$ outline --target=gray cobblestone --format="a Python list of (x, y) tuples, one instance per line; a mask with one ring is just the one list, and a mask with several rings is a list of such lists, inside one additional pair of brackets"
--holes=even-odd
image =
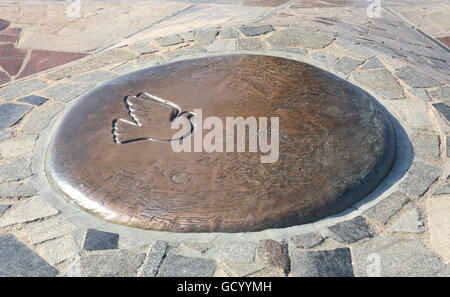
[(64, 104), (60, 103), (54, 103), (44, 106), (40, 109), (32, 113), (28, 119), (23, 126), (22, 131), (27, 134), (35, 134), (43, 129), (48, 126), (53, 117), (57, 115), (64, 108)]
[(11, 183), (5, 184), (0, 185), (0, 198), (11, 198), (30, 197), (36, 195), (37, 193), (36, 189), (28, 182), (15, 182)]
[(217, 29), (209, 29), (207, 30), (201, 30), (196, 32), (195, 38), (196, 42), (200, 45), (207, 45), (212, 43), (216, 38), (219, 32)]
[(275, 32), (265, 40), (273, 47), (279, 48), (280, 47), (297, 47), (317, 49), (323, 48), (328, 45), (334, 40), (333, 36), (315, 31), (299, 30), (289, 29), (284, 30)]
[(442, 169), (437, 167), (420, 162), (415, 162), (408, 171), (408, 175), (404, 181), (400, 184), (400, 188), (406, 193), (412, 195), (419, 196), (423, 196), (424, 194), (429, 188), (434, 181), (436, 181), (443, 171)]
[(410, 200), (406, 195), (400, 192), (395, 192), (375, 205), (364, 212), (363, 215), (382, 224), (386, 224), (390, 218), (406, 205)]
[(20, 98), (37, 91), (43, 89), (47, 86), (46, 82), (36, 79), (14, 82), (0, 89), (0, 97), (6, 100), (10, 100), (16, 98)]
[(32, 244), (38, 244), (48, 240), (54, 239), (76, 231), (79, 228), (60, 216), (55, 216), (57, 217), (50, 218), (44, 221), (41, 221), (30, 224), (25, 225), (24, 229), (29, 239)]
[(227, 28), (225, 29), (224, 29), (219, 32), (219, 36), (221, 39), (225, 39), (238, 38), (239, 36), (239, 35), (236, 29), (232, 28)]
[(150, 253), (148, 258), (147, 263), (146, 263), (141, 276), (144, 277), (155, 277), (157, 274), (162, 262), (166, 255), (168, 251), (169, 247), (168, 243), (164, 241), (157, 241), (153, 247), (151, 252)]
[(450, 106), (444, 103), (435, 103), (437, 104), (433, 104), (433, 105), (438, 111), (446, 120), (450, 122)]
[(396, 73), (396, 75), (408, 85), (411, 87), (416, 88), (423, 88), (436, 87), (441, 85), (441, 83), (434, 79), (418, 71), (417, 71), (410, 67), (406, 67), (399, 69)]
[(16, 224), (30, 222), (39, 219), (51, 216), (58, 214), (58, 211), (47, 203), (38, 198), (33, 198), (28, 201), (16, 204), (4, 215), (0, 219), (0, 227), (3, 227)]
[(22, 157), (18, 159), (4, 164), (0, 166), (0, 183), (4, 183), (14, 181), (16, 181), (30, 177), (32, 174), (31, 167), (31, 163), (29, 158)]
[(431, 134), (424, 132), (418, 131), (411, 137), (415, 156), (419, 158), (424, 159), (439, 160), (440, 156), (440, 142), (438, 134)]
[(183, 37), (179, 35), (172, 35), (170, 36), (162, 37), (155, 40), (160, 44), (160, 45), (164, 47), (171, 46), (183, 43), (184, 41)]
[(312, 248), (320, 244), (324, 241), (324, 239), (320, 233), (316, 232), (313, 232), (309, 233), (298, 235), (291, 237), (291, 243), (298, 248)]
[(404, 214), (392, 224), (392, 225), (389, 229), (390, 232), (395, 233), (423, 233), (424, 231), (423, 227), (424, 225), (421, 214), (420, 210), (418, 208), (414, 208)]
[(218, 251), (217, 256), (219, 260), (226, 261), (224, 260), (239, 262), (253, 262), (255, 254), (257, 244), (254, 242), (225, 242), (221, 243), (218, 243)]
[(370, 226), (362, 216), (358, 216), (348, 221), (344, 221), (336, 224), (328, 228), (332, 233), (331, 237), (338, 242), (343, 243), (352, 243), (360, 240), (364, 238), (372, 237), (372, 231)]
[(0, 130), (3, 129), (14, 126), (14, 125), (22, 119), (32, 108), (31, 106), (22, 104), (6, 103), (1, 105), (0, 106)]
[(274, 28), (270, 25), (263, 25), (259, 26), (253, 26), (241, 27), (240, 30), (244, 35), (249, 37), (263, 35), (274, 31)]
[(333, 68), (337, 71), (346, 75), (348, 75), (360, 65), (364, 63), (364, 61), (362, 60), (352, 58), (348, 57), (344, 57), (340, 59), (333, 65)]
[(385, 69), (376, 69), (374, 70), (368, 70), (356, 72), (352, 74), (354, 79), (365, 86), (370, 88), (374, 90), (378, 94), (382, 96), (387, 99), (397, 99), (404, 98), (404, 93), (403, 89), (390, 72)]
[(132, 277), (137, 275), (137, 270), (142, 264), (145, 258), (145, 253), (143, 253), (127, 250), (112, 250), (108, 251), (105, 251), (100, 254), (92, 254), (84, 255), (81, 259), (81, 276), (86, 277)]
[(178, 255), (171, 254), (169, 253), (161, 266), (158, 276), (163, 277), (211, 277), (216, 269), (216, 263), (214, 260), (201, 258), (195, 258)]
[(65, 102), (69, 102), (83, 94), (94, 87), (95, 87), (95, 84), (90, 84), (68, 83), (60, 83), (43, 91), (42, 94), (44, 96), (55, 99)]
[(262, 44), (260, 40), (256, 38), (246, 38), (248, 39), (243, 39), (239, 40), (238, 45), (238, 49), (240, 50), (247, 51), (258, 50), (262, 50), (263, 48)]

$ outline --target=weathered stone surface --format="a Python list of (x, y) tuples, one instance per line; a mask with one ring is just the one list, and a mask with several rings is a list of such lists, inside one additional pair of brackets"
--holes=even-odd
[(405, 100), (393, 100), (390, 104), (395, 111), (398, 115), (409, 127), (418, 129), (429, 128), (433, 126), (433, 123), (431, 119), (430, 112), (427, 105), (423, 100), (415, 99), (407, 99)]
[(290, 249), (291, 269), (294, 277), (352, 277), (354, 276), (350, 251), (348, 248), (339, 248), (334, 250), (312, 251), (307, 251), (295, 249)]
[(168, 243), (164, 241), (157, 241), (153, 247), (148, 257), (147, 263), (146, 263), (141, 276), (144, 277), (155, 277), (157, 274), (162, 262), (166, 255), (168, 251), (169, 247)]
[[(231, 262), (225, 261), (227, 262), (223, 262), (218, 266), (214, 275), (217, 276), (222, 276), (218, 273), (223, 272), (225, 272), (223, 276), (230, 277), (244, 277), (252, 275), (257, 272), (262, 270), (266, 267), (264, 263), (243, 263)], [(284, 271), (283, 274), (284, 276)]]
[(265, 40), (273, 47), (301, 47), (306, 48), (319, 49), (324, 47), (328, 45), (334, 40), (333, 36), (315, 31), (311, 31), (290, 29), (287, 29), (282, 31), (278, 31), (274, 33), (269, 37)]
[(291, 243), (296, 246), (294, 247), (301, 248), (312, 248), (320, 244), (324, 241), (324, 239), (320, 233), (316, 232), (311, 232), (306, 234), (296, 235), (292, 237), (291, 238)]
[(21, 242), (12, 234), (0, 234), (0, 277), (52, 277), (58, 274), (57, 270), (46, 262), (38, 255)]
[(95, 87), (95, 84), (88, 84), (66, 83), (61, 83), (42, 91), (42, 95), (47, 97), (59, 100), (64, 102), (68, 102), (78, 97), (94, 87)]
[(18, 100), (18, 101), (23, 102), (29, 103), (33, 105), (38, 106), (46, 102), (49, 99), (39, 96), (35, 95), (32, 95), (25, 97)]
[(423, 88), (436, 87), (441, 85), (442, 84), (438, 81), (410, 67), (406, 67), (399, 69), (396, 73), (397, 77), (398, 77), (411, 87), (416, 88)]
[(199, 45), (195, 45), (193, 46), (183, 47), (183, 48), (172, 51), (167, 54), (170, 57), (176, 57), (188, 55), (194, 55), (207, 52), (207, 50), (203, 47)]
[(195, 37), (196, 42), (200, 45), (206, 45), (210, 44), (215, 40), (217, 35), (218, 35), (218, 30), (214, 29), (210, 29), (212, 30), (205, 30), (197, 31)]
[(27, 121), (23, 126), (22, 131), (27, 134), (35, 134), (43, 129), (48, 126), (48, 125), (55, 115), (57, 115), (64, 108), (64, 104), (60, 103), (51, 103), (53, 104), (45, 105), (43, 108), (33, 112)]
[(363, 65), (362, 64), (361, 69), (375, 69), (384, 68), (384, 66), (382, 62), (377, 58), (373, 58), (368, 61)]
[(76, 82), (87, 83), (97, 83), (106, 81), (111, 79), (117, 76), (113, 73), (105, 71), (95, 71), (93, 72), (92, 72), (73, 77), (69, 80)]
[(278, 268), (282, 270), (287, 274), (290, 270), (290, 263), (288, 255), (288, 248), (287, 244), (278, 242), (273, 240), (263, 240), (259, 242), (256, 252), (257, 260), (267, 264), (268, 266)]
[(447, 183), (440, 186), (436, 189), (433, 191), (433, 195), (441, 195), (450, 194), (450, 183)]
[(253, 36), (257, 36), (266, 34), (274, 31), (274, 28), (270, 25), (263, 25), (259, 26), (253, 26), (241, 27), (240, 30), (244, 35), (249, 37)]
[(438, 134), (430, 134), (426, 132), (416, 131), (412, 136), (412, 143), (414, 151), (415, 157), (423, 159), (439, 160), (440, 156), (440, 140)]
[(380, 223), (386, 224), (391, 217), (395, 214), (406, 204), (411, 200), (404, 194), (400, 192), (395, 192), (384, 199), (374, 206), (365, 211), (363, 214), (365, 216)]
[(360, 65), (364, 63), (364, 61), (359, 59), (356, 59), (348, 57), (344, 57), (340, 59), (333, 65), (333, 68), (337, 71), (346, 75), (348, 75)]
[(26, 136), (6, 142), (0, 144), (0, 156), (5, 159), (10, 159), (15, 158), (28, 153), (32, 152), (34, 148), (36, 140), (36, 136)]
[(405, 193), (421, 197), (429, 188), (434, 181), (436, 181), (443, 171), (442, 169), (437, 167), (420, 162), (414, 162), (408, 172), (408, 175), (404, 181), (400, 185), (400, 187)]
[(0, 198), (13, 198), (30, 197), (36, 195), (37, 193), (36, 189), (28, 182), (16, 182), (12, 183), (9, 183), (0, 185)]
[(256, 38), (248, 38), (246, 39), (240, 39), (238, 42), (238, 49), (241, 50), (246, 51), (259, 50), (264, 49), (260, 40)]
[(32, 108), (32, 107), (28, 105), (8, 103), (7, 103), (0, 105), (0, 130), (3, 129), (10, 127), (14, 125), (22, 119)]
[(30, 222), (39, 219), (47, 217), (58, 214), (58, 210), (52, 207), (47, 203), (38, 198), (33, 198), (28, 201), (16, 204), (4, 215), (0, 219), (0, 227), (3, 227), (16, 224)]
[(338, 57), (324, 52), (315, 52), (311, 54), (311, 57), (319, 63), (324, 65), (329, 66), (335, 62), (336, 60), (337, 62)]
[(145, 258), (145, 253), (143, 253), (127, 250), (110, 250), (102, 253), (88, 254), (81, 258), (81, 276), (88, 277), (133, 277), (137, 275), (137, 270), (142, 264)]
[(426, 203), (426, 207), (428, 230), (430, 235), (430, 239), (432, 247), (439, 255), (443, 257), (445, 261), (450, 262), (450, 215), (449, 217), (450, 209), (450, 197), (446, 196), (444, 197), (435, 197), (427, 199)]
[(344, 221), (336, 224), (328, 228), (332, 233), (331, 237), (335, 240), (342, 243), (352, 243), (364, 238), (372, 237), (372, 231), (370, 226), (362, 216), (358, 216), (348, 221)]
[(215, 40), (212, 44), (205, 46), (206, 50), (210, 52), (224, 52), (235, 51), (236, 49), (236, 40), (228, 39), (217, 39), (219, 40)]
[(75, 241), (72, 235), (66, 235), (65, 236), (52, 240), (42, 243), (39, 247), (46, 259), (48, 259), (51, 264), (55, 265), (60, 263), (67, 259), (71, 258), (80, 253), (81, 249)]
[(421, 212), (418, 208), (414, 208), (404, 214), (392, 224), (392, 225), (389, 229), (390, 232), (395, 233), (415, 233), (419, 234), (424, 232), (424, 227), (423, 229), (424, 224), (422, 220)]
[(216, 268), (216, 263), (214, 260), (201, 258), (195, 258), (178, 255), (171, 254), (169, 253), (163, 262), (160, 269), (158, 276), (161, 277), (210, 277), (213, 275)]
[(414, 88), (409, 88), (408, 91), (410, 93), (414, 96), (425, 101), (429, 101), (431, 100), (426, 89)]
[(450, 122), (450, 106), (444, 103), (436, 103), (432, 105), (442, 114), (442, 115), (446, 120)]
[(127, 48), (131, 50), (140, 55), (153, 53), (158, 52), (158, 49), (155, 47), (149, 44), (149, 42), (145, 41), (141, 42), (138, 42), (128, 46)]
[(164, 47), (176, 45), (184, 42), (184, 40), (182, 36), (178, 35), (170, 35), (172, 36), (167, 36), (156, 39), (156, 40), (160, 45)]
[(343, 39), (337, 39), (334, 44), (338, 46), (354, 53), (365, 58), (371, 58), (377, 55), (376, 51), (370, 48), (359, 43), (355, 43), (355, 42)]
[(11, 206), (12, 205), (0, 205), (0, 216), (2, 216)]
[(387, 99), (395, 99), (404, 98), (404, 93), (403, 89), (390, 72), (385, 69), (376, 69), (374, 70), (368, 70), (356, 72), (352, 74), (354, 79), (365, 86), (370, 88), (380, 95)]
[(48, 240), (54, 239), (76, 231), (78, 227), (68, 221), (61, 216), (55, 216), (57, 217), (50, 218), (44, 221), (37, 222), (24, 226), (24, 229), (29, 239), (32, 244), (38, 244)]
[(447, 104), (450, 104), (450, 102), (447, 100), (450, 100), (450, 86), (446, 85), (446, 86), (439, 87), (439, 88), (428, 93), (434, 98), (439, 100), (446, 101)]
[[(450, 276), (450, 271), (449, 266), (444, 264), (440, 259), (429, 250), (417, 239), (385, 238), (379, 237), (352, 247), (353, 256), (353, 260), (355, 264), (355, 271), (358, 276), (367, 276), (368, 272), (370, 276), (395, 277), (405, 277)], [(380, 268), (378, 272), (376, 268), (372, 270), (375, 264), (371, 258), (377, 258), (380, 262)], [(377, 275), (370, 275), (375, 271)]]
[(0, 183), (2, 183), (21, 180), (31, 176), (32, 175), (31, 166), (31, 161), (27, 158), (22, 157), (18, 159), (1, 165), (0, 166)]
[(232, 28), (227, 28), (225, 29), (224, 29), (219, 32), (219, 36), (221, 39), (225, 39), (238, 38), (239, 36), (238, 31), (236, 29)]
[(217, 259), (221, 261), (246, 262), (253, 262), (257, 245), (256, 242), (224, 242), (215, 244), (218, 246)]
[(12, 83), (0, 89), (0, 98), (7, 100), (9, 100), (22, 97), (34, 92), (42, 89), (46, 87), (47, 83), (43, 81), (36, 79), (31, 80), (21, 81)]
[(88, 229), (86, 235), (84, 245), (84, 250), (91, 251), (101, 250), (116, 249), (118, 248), (119, 234), (101, 231), (94, 229)]

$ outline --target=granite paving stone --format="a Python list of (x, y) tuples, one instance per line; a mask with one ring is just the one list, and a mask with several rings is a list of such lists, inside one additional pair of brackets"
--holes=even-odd
[(219, 37), (222, 39), (226, 39), (237, 38), (239, 37), (238, 31), (236, 29), (232, 28), (224, 28), (226, 29), (222, 29), (219, 33)]
[(151, 43), (145, 41), (141, 41), (128, 46), (127, 48), (133, 51), (139, 55), (155, 53), (158, 52), (158, 49), (154, 46), (150, 44)]
[(299, 248), (303, 248), (307, 249), (308, 248), (312, 248), (319, 245), (320, 244), (324, 241), (324, 239), (320, 233), (316, 232), (311, 232), (309, 233), (308, 233), (297, 235), (291, 237), (291, 242), (295, 247)]
[(288, 247), (286, 243), (280, 243), (274, 240), (263, 240), (259, 242), (256, 252), (256, 258), (260, 261), (264, 263), (271, 267), (277, 268), (287, 273), (290, 271), (290, 263), (288, 253)]
[(0, 216), (2, 216), (11, 206), (12, 205), (0, 205)]
[(30, 177), (32, 175), (31, 166), (31, 161), (27, 158), (22, 157), (16, 160), (8, 162), (0, 166), (0, 183), (4, 183), (14, 181), (16, 181)]
[(39, 248), (42, 252), (45, 258), (49, 260), (50, 264), (55, 265), (61, 263), (67, 259), (71, 258), (80, 253), (81, 249), (76, 242), (72, 235), (65, 235), (65, 236), (52, 240), (47, 241), (41, 244)]
[(128, 250), (109, 250), (101, 253), (88, 254), (81, 257), (81, 276), (86, 277), (135, 277), (139, 268), (143, 264), (146, 254), (140, 252)]
[(164, 47), (171, 46), (183, 43), (184, 41), (183, 37), (179, 35), (172, 35), (170, 36), (162, 37), (155, 40), (159, 43), (159, 45)]
[(42, 89), (43, 89), (48, 85), (46, 82), (36, 79), (21, 81), (14, 82), (0, 89), (0, 98), (8, 101), (15, 98), (20, 98)]
[(88, 229), (86, 235), (84, 243), (84, 250), (90, 251), (103, 250), (116, 249), (118, 248), (119, 234), (115, 233), (106, 232), (94, 229)]
[(57, 275), (58, 271), (20, 241), (12, 234), (0, 234), (0, 277), (52, 277)]
[(262, 50), (263, 48), (263, 46), (260, 40), (256, 38), (248, 38), (246, 39), (240, 39), (238, 42), (238, 49), (244, 51), (251, 51)]
[(429, 188), (433, 182), (437, 180), (443, 171), (442, 169), (431, 165), (426, 164), (422, 162), (414, 162), (408, 172), (408, 175), (404, 181), (400, 184), (400, 188), (407, 194), (422, 197)]
[(444, 103), (435, 103), (433, 105), (446, 120), (450, 122), (450, 106)]
[(195, 41), (200, 45), (207, 45), (212, 43), (216, 38), (219, 32), (217, 29), (208, 29), (206, 30), (201, 30), (197, 31), (195, 37)]
[(450, 103), (450, 86), (448, 85), (440, 87), (433, 91), (430, 91), (429, 94), (434, 98), (439, 100), (446, 101), (449, 105)]
[(21, 120), (32, 108), (31, 106), (22, 104), (6, 103), (1, 105), (0, 106), (0, 130), (3, 129), (13, 126)]
[(443, 195), (450, 194), (450, 183), (446, 183), (442, 185), (441, 185), (436, 189), (433, 191), (433, 195)]
[(249, 37), (262, 35), (275, 31), (273, 27), (270, 25), (264, 25), (260, 26), (251, 26), (241, 27), (240, 30), (244, 35)]
[(406, 67), (399, 69), (396, 73), (397, 77), (398, 77), (411, 87), (416, 88), (423, 88), (436, 87), (441, 85), (442, 84), (438, 81), (410, 67)]
[(213, 275), (216, 268), (216, 261), (211, 259), (199, 258), (188, 257), (180, 255), (171, 254), (169, 253), (163, 262), (160, 269), (158, 276), (161, 277), (210, 277)]
[(4, 215), (0, 219), (0, 227), (3, 227), (21, 223), (25, 223), (34, 221), (40, 219), (58, 214), (59, 211), (47, 203), (38, 198), (31, 198), (30, 200), (16, 204)]
[(418, 208), (414, 208), (404, 214), (393, 223), (389, 229), (390, 232), (395, 233), (414, 233), (418, 234), (424, 232), (422, 217), (420, 210)]
[(371, 227), (361, 215), (350, 220), (341, 222), (327, 228), (332, 232), (331, 237), (338, 242), (343, 243), (352, 243), (360, 240), (366, 238), (372, 237), (372, 232)]
[(56, 216), (43, 221), (40, 221), (25, 225), (24, 229), (29, 239), (32, 244), (37, 244), (53, 239), (60, 237), (78, 230), (78, 227), (68, 221), (61, 216)]
[(236, 49), (236, 41), (231, 39), (217, 39), (219, 40), (215, 40), (212, 44), (205, 46), (205, 49), (209, 52), (224, 52), (235, 51)]
[(363, 64), (364, 62), (363, 60), (351, 58), (349, 57), (344, 57), (340, 59), (333, 65), (333, 68), (337, 71), (346, 75), (350, 74), (353, 70), (355, 70), (358, 66)]
[(414, 96), (425, 101), (429, 101), (431, 100), (426, 89), (416, 88), (409, 88), (408, 91), (410, 93)]
[(13, 198), (30, 197), (36, 195), (37, 193), (36, 189), (32, 186), (30, 182), (12, 182), (14, 183), (9, 183), (0, 185), (0, 198)]
[(59, 100), (64, 102), (68, 102), (78, 97), (94, 87), (95, 87), (95, 84), (60, 83), (43, 91), (42, 95), (50, 98)]
[(334, 36), (315, 31), (299, 30), (291, 29), (287, 29), (282, 31), (276, 31), (265, 40), (273, 47), (297, 47), (317, 49), (323, 48), (328, 45), (334, 40)]
[(0, 144), (0, 156), (5, 159), (10, 159), (15, 158), (28, 153), (32, 152), (34, 148), (36, 140), (36, 135), (30, 135), (22, 137), (6, 142)]
[(363, 45), (360, 43), (356, 43), (352, 41), (344, 39), (337, 39), (334, 44), (335, 44), (340, 47), (350, 51), (357, 54), (358, 55), (365, 58), (371, 58), (377, 55), (378, 53), (374, 50), (368, 47)]
[(373, 59), (368, 60), (365, 64), (360, 67), (362, 69), (375, 69), (384, 68), (384, 66), (382, 62), (377, 58), (373, 58)]
[(157, 274), (163, 260), (166, 256), (167, 253), (169, 249), (169, 246), (167, 242), (163, 241), (157, 241), (153, 247), (148, 257), (147, 263), (145, 265), (141, 275), (143, 277), (155, 277)]
[(253, 262), (255, 255), (257, 244), (256, 242), (225, 242), (221, 243), (215, 243), (218, 247), (217, 256), (218, 260), (225, 261), (225, 260), (237, 262)]
[(374, 70), (369, 70), (359, 71), (352, 74), (353, 78), (358, 82), (369, 88), (373, 89), (376, 93), (382, 96), (387, 99), (397, 99), (404, 98), (404, 93), (403, 89), (390, 72), (385, 69), (376, 69)]
[(415, 157), (423, 159), (439, 160), (440, 156), (440, 140), (438, 134), (431, 134), (419, 131), (416, 131), (412, 136), (412, 142), (414, 150)]
[(25, 123), (23, 127), (22, 126), (22, 131), (27, 134), (35, 134), (37, 133), (49, 125), (50, 121), (64, 108), (64, 104), (58, 102), (43, 106), (42, 108), (33, 112)]
[(353, 277), (354, 275), (352, 264), (352, 259), (349, 248), (339, 248), (332, 250), (310, 251), (295, 249), (290, 249), (291, 269), (294, 277)]
[(353, 260), (355, 264), (355, 271), (358, 276), (367, 276), (367, 272), (372, 273), (378, 269), (371, 269), (375, 263), (369, 259), (378, 259), (380, 262), (379, 276), (386, 277), (411, 277), (418, 276), (422, 277), (433, 276), (450, 276), (450, 266), (443, 263), (436, 255), (423, 245), (419, 239), (408, 239), (384, 237), (379, 237), (357, 245), (352, 248)]
[(373, 220), (383, 224), (386, 224), (390, 218), (394, 215), (407, 204), (410, 200), (406, 195), (400, 192), (394, 192), (386, 198), (382, 200), (374, 206), (370, 208), (363, 212), (363, 215)]
[(23, 102), (29, 103), (33, 105), (38, 106), (44, 103), (49, 99), (39, 96), (35, 95), (31, 95), (26, 97), (25, 97), (18, 100), (18, 101)]
[(73, 77), (69, 80), (76, 82), (87, 83), (97, 83), (106, 81), (111, 79), (117, 76), (113, 73), (105, 71), (95, 71), (93, 72), (92, 72)]
[(450, 196), (440, 196), (438, 197), (434, 197), (427, 199), (426, 204), (427, 221), (429, 236), (432, 248), (448, 263), (450, 263), (450, 216), (448, 215), (450, 212)]
[(337, 62), (338, 57), (324, 52), (315, 52), (311, 54), (311, 58), (312, 58), (319, 63), (324, 65), (329, 66), (335, 62), (336, 60)]

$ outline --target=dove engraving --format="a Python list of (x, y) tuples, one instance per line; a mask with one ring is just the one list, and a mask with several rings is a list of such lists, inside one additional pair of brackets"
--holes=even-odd
[[(114, 140), (116, 144), (126, 144), (141, 141), (147, 141), (168, 142), (181, 140), (193, 133), (194, 129), (192, 118), (195, 114), (192, 112), (181, 110), (180, 106), (171, 102), (145, 92), (137, 95), (131, 95), (124, 98), (125, 103), (132, 120), (121, 118), (113, 120), (113, 130)], [(172, 139), (173, 131), (171, 128), (172, 123), (183, 117), (189, 121), (190, 125), (183, 125), (185, 133), (179, 133), (184, 136)]]

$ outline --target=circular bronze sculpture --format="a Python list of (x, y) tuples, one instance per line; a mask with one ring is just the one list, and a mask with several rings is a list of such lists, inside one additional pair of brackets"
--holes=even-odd
[[(312, 221), (342, 211), (364, 197), (378, 185), (391, 168), (395, 155), (395, 136), (388, 117), (368, 94), (331, 74), (304, 63), (277, 57), (254, 55), (228, 55), (182, 61), (146, 69), (120, 77), (98, 87), (78, 100), (63, 118), (48, 150), (47, 173), (55, 187), (86, 210), (109, 221), (145, 229), (181, 232), (243, 232), (291, 226)], [(177, 117), (186, 117), (192, 124), (200, 108), (204, 119), (214, 116), (226, 122), (226, 118), (267, 118), (270, 139), (271, 118), (279, 118), (279, 156), (275, 162), (261, 163), (262, 152), (249, 152), (249, 141), (247, 136), (245, 152), (175, 152), (171, 146), (171, 138), (176, 131), (169, 128)], [(192, 131), (201, 127), (193, 125), (180, 134), (180, 138), (195, 140)], [(203, 129), (203, 137), (211, 130)]]

